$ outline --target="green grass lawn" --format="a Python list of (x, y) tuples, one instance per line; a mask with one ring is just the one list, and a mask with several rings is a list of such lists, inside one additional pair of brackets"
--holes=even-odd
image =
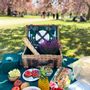
[[(79, 22), (63, 21), (59, 20), (54, 20), (50, 17), (52, 19), (45, 21), (41, 22), (43, 21), (36, 21), (32, 22), (31, 20), (31, 23), (29, 19), (41, 19), (41, 17), (39, 16), (31, 16), (27, 15), (23, 17), (9, 17), (3, 16), (5, 17), (1, 16), (0, 19), (0, 20), (7, 21), (6, 23), (4, 23), (4, 26), (2, 25), (0, 25), (0, 28), (8, 29), (12, 29), (10, 28), (14, 29), (20, 27), (21, 27), (32, 24), (37, 24), (35, 25), (40, 24), (44, 24), (45, 25), (49, 24), (50, 26), (50, 24), (61, 25), (73, 25), (79, 28), (86, 28), (90, 27), (90, 21), (82, 23), (81, 21), (81, 23)], [(19, 23), (15, 23), (14, 25), (14, 21), (18, 21), (16, 22), (22, 21), (22, 22), (18, 24)], [(10, 19), (9, 24), (11, 21), (11, 24), (10, 25), (5, 25), (6, 24), (7, 24), (8, 23), (8, 19), (9, 21)]]
[(38, 19), (38, 18), (42, 19), (38, 16), (25, 16), (24, 18), (14, 17), (0, 17), (0, 20), (5, 20), (3, 21), (7, 20), (5, 21), (9, 20), (12, 21), (14, 20), (18, 22), (19, 20), (21, 21), (22, 19), (22, 23), (18, 24), (18, 23), (13, 24), (13, 22), (9, 25), (4, 25), (6, 24), (0, 26), (0, 52), (1, 54), (6, 53), (16, 52), (24, 48), (24, 43), (23, 45), (22, 39), (25, 35), (26, 36), (25, 26), (31, 24), (44, 24), (48, 25), (52, 24), (59, 25), (60, 40), (62, 44), (63, 50), (62, 48), (62, 52), (64, 55), (71, 56), (79, 57), (85, 55), (90, 55), (90, 25), (89, 21), (84, 23), (69, 22), (57, 20), (52, 20), (40, 21), (36, 21), (32, 22), (32, 21), (30, 22), (26, 20), (29, 19)]
[(26, 15), (23, 17), (17, 17), (11, 16), (13, 17), (9, 16), (0, 16), (0, 19), (16, 19), (20, 18), (18, 19), (25, 18), (40, 18), (40, 16), (34, 16)]
[(62, 25), (73, 25), (79, 28), (85, 28), (90, 27), (90, 23), (88, 22), (81, 23), (79, 22), (69, 22), (57, 20), (52, 20), (48, 21), (44, 21), (43, 23), (41, 22), (35, 22), (35, 24), (49, 24)]

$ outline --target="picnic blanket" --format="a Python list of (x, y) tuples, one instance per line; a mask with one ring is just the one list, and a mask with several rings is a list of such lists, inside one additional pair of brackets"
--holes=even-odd
[[(8, 57), (8, 55), (9, 55), (9, 59), (11, 55), (11, 57), (13, 57), (15, 58), (14, 59), (18, 59), (19, 60), (15, 60), (13, 65), (12, 63), (10, 64), (11, 63), (7, 64), (8, 63), (3, 64), (5, 65), (6, 64), (6, 67), (2, 68), (3, 66), (3, 65), (1, 63), (0, 65), (1, 67), (2, 66), (1, 68), (0, 66), (0, 70), (0, 90), (11, 90), (12, 86), (13, 88), (13, 83), (8, 80), (8, 74), (6, 71), (4, 74), (5, 69), (7, 72), (8, 67), (10, 69), (11, 67), (11, 69), (16, 68), (14, 66), (16, 65), (18, 69), (19, 67), (19, 69), (21, 72), (22, 74), (26, 69), (22, 67), (19, 65), (21, 60), (21, 52), (19, 52), (15, 54), (8, 54), (7, 54), (3, 55), (3, 60), (6, 60), (4, 59)], [(63, 59), (62, 66), (64, 67), (68, 67), (68, 65), (78, 60), (76, 58), (72, 58), (64, 56)], [(37, 81), (33, 82), (30, 82), (30, 86), (37, 86), (38, 81), (37, 83)], [(56, 70), (55, 68), (53, 71), (53, 73), (49, 78), (49, 80), (51, 80)], [(24, 81), (22, 77), (20, 78), (23, 82)], [(19, 58), (16, 58), (14, 57), (18, 57)], [(17, 65), (18, 63), (18, 67)], [(15, 55), (17, 56), (14, 56)], [(5, 61), (3, 61), (3, 62), (4, 62)]]

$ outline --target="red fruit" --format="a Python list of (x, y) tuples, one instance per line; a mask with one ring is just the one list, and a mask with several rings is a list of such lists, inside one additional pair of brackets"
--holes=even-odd
[(21, 80), (17, 80), (14, 82), (14, 86), (19, 86), (23, 83), (22, 82)]
[(39, 71), (37, 70), (33, 70), (32, 73), (32, 77), (38, 77), (39, 75)]
[(31, 77), (32, 75), (33, 74), (29, 71), (25, 71), (25, 72), (24, 76), (27, 77)]
[(53, 87), (51, 90), (55, 90), (57, 89)]
[(58, 88), (55, 90), (64, 90), (62, 88)]
[(16, 86), (11, 89), (13, 90), (19, 90), (21, 89), (17, 86)]
[(64, 90), (61, 88), (53, 88), (50, 90)]

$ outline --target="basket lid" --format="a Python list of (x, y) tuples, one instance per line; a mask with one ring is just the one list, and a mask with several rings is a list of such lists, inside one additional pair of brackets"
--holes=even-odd
[(58, 39), (58, 34), (57, 36), (58, 33), (57, 28), (58, 30), (58, 26), (56, 25), (30, 25), (26, 28), (28, 28), (27, 36), (31, 43), (35, 46), (36, 46), (41, 43), (43, 43), (46, 39), (48, 41), (54, 39)]

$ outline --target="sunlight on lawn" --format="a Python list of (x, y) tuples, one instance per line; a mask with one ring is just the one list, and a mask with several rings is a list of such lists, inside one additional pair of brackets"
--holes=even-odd
[(49, 24), (62, 25), (72, 25), (76, 26), (80, 28), (85, 28), (90, 27), (90, 23), (88, 22), (83, 23), (75, 22), (69, 22), (58, 20), (50, 20), (48, 21), (43, 21), (43, 23), (41, 22), (35, 22), (35, 24)]
[(85, 28), (90, 27), (90, 23), (88, 22), (83, 23), (75, 22), (71, 22), (58, 20), (54, 20), (50, 18), (49, 20), (48, 18), (44, 20), (45, 19), (43, 19), (38, 16), (27, 16), (24, 18), (18, 18), (10, 17), (10, 19), (7, 17), (3, 18), (5, 17), (1, 17), (0, 20), (4, 20), (2, 21), (0, 21), (0, 28), (5, 28), (3, 29), (7, 28), (5, 29), (11, 28), (9, 29), (13, 28), (12, 29), (14, 28), (21, 27), (28, 25), (33, 24), (40, 25), (38, 24), (45, 25), (49, 25), (53, 24), (58, 25), (73, 25), (79, 28)]
[(8, 16), (0, 16), (0, 19), (22, 19), (25, 18), (23, 19), (28, 18), (40, 18), (40, 16), (35, 16), (25, 15), (24, 17), (20, 17)]
[[(50, 18), (52, 20), (37, 18), (39, 16), (33, 16), (33, 19), (31, 16), (27, 16), (23, 18), (7, 17), (1, 17), (0, 16), (0, 20), (6, 22), (6, 25), (5, 23), (1, 23), (3, 25), (0, 25), (0, 43), (1, 41), (0, 46), (0, 51), (1, 55), (3, 53), (7, 53), (16, 52), (24, 48), (24, 43), (23, 45), (22, 39), (25, 35), (26, 36), (25, 26), (28, 25), (32, 24), (43, 25), (53, 25), (51, 24), (59, 25), (60, 36), (60, 40), (62, 44), (63, 50), (62, 48), (62, 53), (65, 55), (70, 56), (74, 56), (76, 57), (84, 55), (90, 55), (90, 46), (89, 48), (90, 42), (89, 44), (90, 40), (90, 24), (89, 22), (81, 23), (73, 22), (69, 22), (57, 20), (53, 20)], [(8, 20), (11, 22), (7, 22)], [(3, 19), (1, 19), (1, 18), (5, 18)]]

